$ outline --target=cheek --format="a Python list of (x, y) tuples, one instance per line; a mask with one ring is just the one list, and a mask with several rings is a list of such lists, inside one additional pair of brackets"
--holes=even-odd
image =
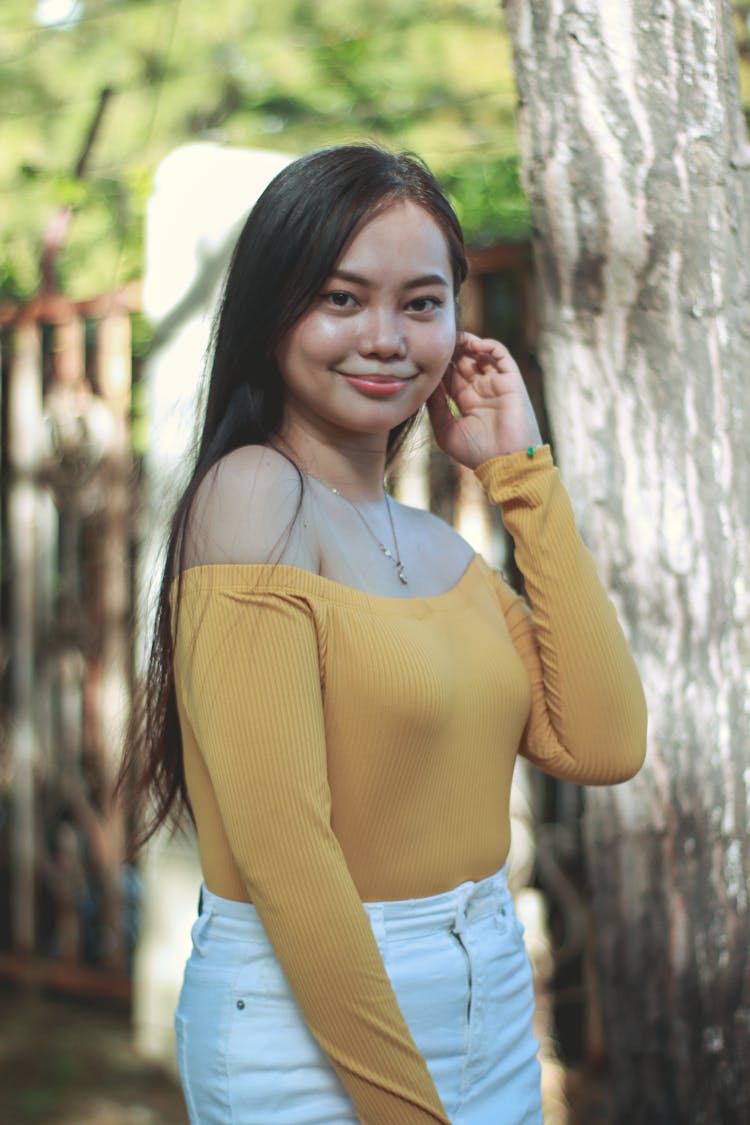
[(277, 361), (282, 371), (289, 369), (300, 363), (305, 364), (319, 362), (335, 354), (341, 345), (341, 326), (327, 318), (312, 315), (297, 324), (282, 342), (277, 351)]
[(300, 356), (312, 360), (325, 361), (330, 358), (334, 358), (339, 355), (350, 346), (350, 332), (347, 328), (346, 323), (336, 322), (326, 318), (320, 318), (308, 323), (300, 333), (295, 342), (295, 349)]
[(457, 338), (457, 332), (454, 319), (446, 320), (424, 345), (429, 351), (431, 360), (437, 365), (445, 367), (451, 360), (455, 350)]
[(433, 326), (433, 348), (436, 354), (445, 360), (446, 365), (453, 357), (459, 333), (458, 310), (455, 301), (451, 300), (444, 308), (439, 319)]

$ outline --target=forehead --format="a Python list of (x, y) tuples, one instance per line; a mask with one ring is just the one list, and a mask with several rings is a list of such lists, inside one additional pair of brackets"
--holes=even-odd
[(374, 270), (379, 276), (390, 277), (420, 276), (435, 273), (442, 273), (448, 281), (452, 280), (452, 270), (448, 245), (440, 226), (424, 208), (411, 201), (396, 201), (364, 221), (342, 252), (335, 266), (370, 276)]

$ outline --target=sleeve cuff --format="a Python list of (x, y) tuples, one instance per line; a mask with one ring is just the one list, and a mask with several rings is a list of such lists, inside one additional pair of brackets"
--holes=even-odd
[(548, 480), (549, 473), (556, 473), (550, 447), (546, 444), (535, 448), (532, 456), (525, 450), (492, 458), (479, 465), (475, 471), (475, 475), (493, 503), (501, 504), (514, 500), (522, 500), (532, 505), (541, 501), (547, 490), (541, 486)]

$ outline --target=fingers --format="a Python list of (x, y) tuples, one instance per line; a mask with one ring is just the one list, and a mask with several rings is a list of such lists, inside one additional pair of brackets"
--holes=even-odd
[(456, 348), (456, 356), (485, 354), (491, 355), (498, 359), (510, 358), (510, 352), (501, 342), (491, 338), (482, 338), (472, 333), (464, 332), (459, 338)]
[(457, 348), (465, 347), (471, 349), (475, 349), (488, 350), (492, 348), (498, 348), (505, 350), (503, 345), (497, 339), (481, 337), (477, 334), (466, 331), (462, 331), (457, 340)]
[(464, 332), (459, 338), (454, 355), (455, 373), (464, 380), (469, 382), (474, 375), (494, 370), (501, 374), (511, 374), (517, 372), (517, 366), (509, 350), (500, 342), (491, 338), (482, 338), (472, 333)]

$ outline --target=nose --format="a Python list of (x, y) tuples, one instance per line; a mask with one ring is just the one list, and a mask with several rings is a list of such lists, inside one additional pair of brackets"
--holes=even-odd
[(364, 355), (375, 355), (382, 359), (395, 358), (403, 358), (406, 354), (406, 342), (404, 327), (398, 314), (391, 310), (382, 308), (371, 308), (365, 321), (360, 339), (360, 352)]

